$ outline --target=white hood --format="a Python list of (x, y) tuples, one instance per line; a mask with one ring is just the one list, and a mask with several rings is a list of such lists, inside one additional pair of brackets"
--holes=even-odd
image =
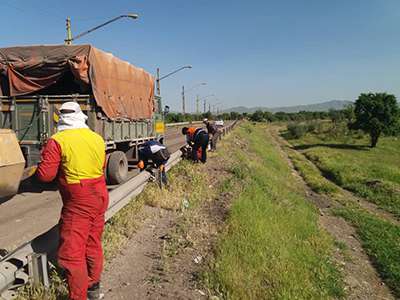
[[(60, 112), (59, 120), (57, 124), (57, 130), (60, 131), (71, 129), (86, 128), (88, 128), (87, 124), (86, 126), (86, 121), (88, 117), (82, 112), (78, 103), (74, 102), (66, 102), (61, 106), (59, 110)], [(68, 113), (62, 113), (63, 110), (69, 110), (74, 112)]]

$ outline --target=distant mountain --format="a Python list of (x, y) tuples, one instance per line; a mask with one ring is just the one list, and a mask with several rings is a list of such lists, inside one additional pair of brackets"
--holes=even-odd
[(337, 110), (343, 109), (346, 106), (354, 102), (343, 100), (333, 100), (329, 101), (315, 104), (302, 105), (294, 106), (276, 107), (272, 108), (264, 107), (255, 107), (249, 108), (242, 106), (234, 107), (223, 111), (226, 112), (232, 112), (232, 111), (240, 113), (252, 113), (257, 110), (268, 111), (275, 113), (276, 112), (280, 112), (293, 113), (301, 111), (328, 111), (332, 109)]

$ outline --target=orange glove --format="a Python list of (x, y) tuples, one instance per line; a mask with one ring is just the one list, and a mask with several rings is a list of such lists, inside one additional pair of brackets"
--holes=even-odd
[(138, 168), (142, 170), (144, 169), (144, 162), (141, 160), (140, 160), (137, 165)]

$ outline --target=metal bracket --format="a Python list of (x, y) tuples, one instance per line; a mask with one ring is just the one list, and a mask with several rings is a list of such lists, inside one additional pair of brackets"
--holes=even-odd
[(49, 281), (47, 265), (47, 255), (44, 253), (33, 253), (28, 256), (28, 265), (29, 277), (30, 281), (33, 286), (38, 286), (42, 285), (47, 288), (48, 286), (49, 288)]

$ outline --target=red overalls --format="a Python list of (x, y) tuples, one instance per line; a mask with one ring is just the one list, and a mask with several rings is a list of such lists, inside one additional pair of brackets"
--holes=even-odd
[(108, 194), (103, 173), (103, 168), (105, 161), (105, 149), (104, 140), (89, 128), (63, 130), (53, 135), (46, 145), (42, 153), (41, 162), (38, 167), (37, 175), (40, 180), (47, 182), (51, 181), (58, 175), (59, 188), (63, 203), (60, 221), (60, 242), (58, 250), (58, 261), (60, 266), (65, 269), (69, 290), (69, 297), (73, 300), (86, 300), (88, 287), (100, 281), (103, 264), (103, 254), (101, 240), (104, 224), (104, 215), (108, 205)]

